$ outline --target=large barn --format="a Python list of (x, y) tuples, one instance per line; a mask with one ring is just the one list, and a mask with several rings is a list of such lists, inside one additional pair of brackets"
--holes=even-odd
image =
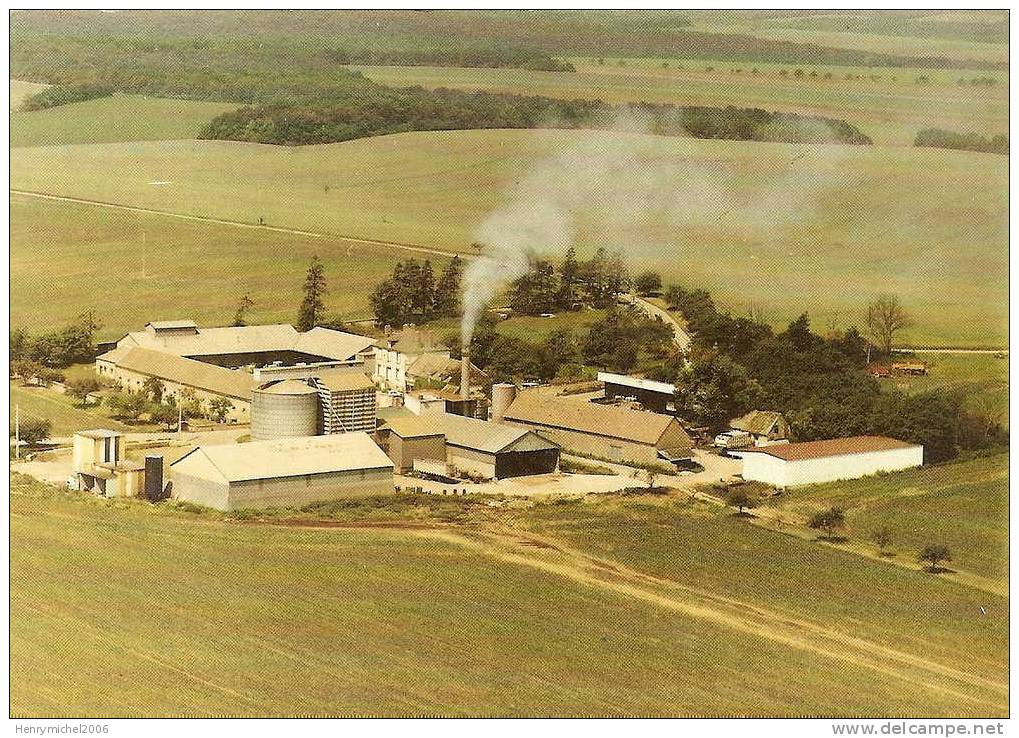
[(381, 495), (393, 492), (393, 464), (367, 433), (351, 433), (198, 447), (171, 464), (172, 497), (223, 511), (272, 507), (298, 507), (314, 502), (351, 497)]
[(379, 439), (398, 470), (404, 472), (415, 468), (415, 462), (438, 462), (447, 466), (449, 474), (458, 471), (496, 479), (551, 473), (558, 468), (560, 449), (558, 445), (529, 430), (446, 413), (431, 413), (418, 416), (394, 418), (379, 430)]
[(859, 436), (817, 441), (771, 445), (747, 449), (739, 452), (743, 459), (743, 479), (760, 481), (778, 488), (784, 488), (832, 481), (853, 479), (882, 472), (901, 470), (920, 466), (923, 462), (923, 446), (881, 436)]

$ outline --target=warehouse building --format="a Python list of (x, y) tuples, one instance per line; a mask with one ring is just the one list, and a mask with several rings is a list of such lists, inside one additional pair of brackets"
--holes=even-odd
[(923, 462), (923, 446), (886, 437), (873, 436), (859, 436), (846, 438), (764, 446), (740, 451), (743, 461), (743, 479), (760, 481), (781, 489), (797, 486), (857, 478), (883, 472), (896, 471), (920, 466)]
[(331, 435), (198, 447), (170, 465), (172, 496), (177, 499), (225, 511), (274, 507), (298, 507), (315, 502), (354, 497), (389, 494), (393, 492), (393, 464), (367, 433), (346, 433)]
[(672, 463), (692, 458), (693, 441), (674, 417), (612, 405), (604, 405), (559, 394), (558, 390), (545, 388), (521, 392), (506, 408), (493, 418), (514, 426), (526, 427), (559, 444), (566, 451), (617, 462), (651, 463), (665, 461)]
[(379, 430), (378, 438), (400, 473), (412, 470), (437, 471), (436, 462), (441, 466), (439, 473), (455, 476), (462, 473), (495, 479), (553, 473), (558, 467), (560, 450), (558, 445), (531, 431), (447, 413), (432, 413), (412, 417), (394, 418)]

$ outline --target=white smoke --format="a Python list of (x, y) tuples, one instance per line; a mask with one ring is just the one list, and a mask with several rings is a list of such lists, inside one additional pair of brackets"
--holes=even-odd
[[(748, 233), (761, 240), (781, 226), (806, 222), (822, 193), (845, 174), (839, 165), (852, 154), (850, 146), (812, 146), (778, 147), (763, 143), (738, 144), (763, 147), (761, 172), (741, 170), (745, 163), (726, 156), (725, 142), (718, 142), (720, 156), (715, 162), (700, 155), (676, 156), (677, 140), (647, 135), (650, 123), (632, 115), (620, 116), (610, 131), (542, 132), (570, 142), (542, 160), (509, 188), (504, 204), (489, 214), (473, 233), (481, 248), (480, 254), (466, 268), (463, 281), (462, 342), (467, 346), (482, 311), (509, 283), (527, 273), (531, 258), (545, 254), (561, 256), (580, 234), (610, 250), (651, 247), (665, 258), (679, 255), (679, 239), (692, 236), (699, 228), (727, 228), (741, 242)], [(803, 168), (801, 158), (815, 160)], [(779, 167), (766, 160), (779, 157)]]

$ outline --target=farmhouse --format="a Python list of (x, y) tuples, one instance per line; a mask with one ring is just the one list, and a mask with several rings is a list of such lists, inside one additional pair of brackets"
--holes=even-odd
[(197, 447), (170, 465), (173, 498), (225, 511), (252, 508), (305, 505), (313, 502), (352, 497), (388, 494), (393, 492), (393, 464), (367, 433), (353, 433)]
[(616, 406), (609, 406), (560, 395), (555, 391), (540, 389), (520, 393), (501, 413), (502, 421), (511, 425), (530, 428), (561, 445), (564, 450), (614, 461), (647, 463), (684, 460), (692, 457), (693, 442), (675, 417)]
[(923, 447), (887, 437), (873, 436), (859, 436), (846, 438), (796, 443), (771, 445), (740, 451), (743, 458), (743, 479), (759, 481), (781, 488), (832, 481), (853, 479), (885, 471), (895, 471), (920, 466), (923, 462)]
[(784, 417), (778, 412), (753, 410), (743, 416), (730, 421), (730, 429), (737, 433), (746, 434), (755, 446), (761, 446), (789, 441), (789, 426)]
[(440, 473), (449, 474), (459, 471), (494, 479), (552, 473), (558, 468), (560, 450), (558, 445), (531, 431), (447, 413), (431, 413), (418, 416), (391, 419), (379, 431), (379, 439), (398, 471), (435, 469), (436, 462), (446, 469)]

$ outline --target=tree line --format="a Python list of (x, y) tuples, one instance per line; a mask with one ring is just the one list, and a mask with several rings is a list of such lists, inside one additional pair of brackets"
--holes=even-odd
[(409, 323), (419, 323), (438, 318), (457, 316), (460, 312), (460, 289), (463, 266), (459, 256), (454, 256), (442, 271), (437, 280), (430, 259), (419, 262), (413, 258), (400, 262), (395, 266), (391, 277), (385, 280), (374, 289), (369, 298), (376, 325), (397, 327)]
[(111, 96), (114, 92), (113, 87), (107, 84), (75, 84), (49, 87), (28, 97), (22, 104), (22, 109), (30, 111), (44, 109), (98, 98)]
[(1009, 140), (1007, 136), (997, 135), (989, 138), (975, 133), (959, 133), (939, 129), (932, 128), (921, 130), (915, 138), (914, 147), (933, 147), (960, 150), (965, 150), (1005, 155), (1009, 155)]
[(876, 299), (867, 315), (873, 333), (885, 346), (875, 346), (854, 327), (822, 337), (813, 331), (806, 313), (778, 332), (758, 321), (719, 310), (707, 291), (673, 286), (664, 293), (668, 304), (682, 315), (693, 333), (693, 345), (687, 363), (655, 366), (648, 375), (678, 385), (677, 409), (683, 418), (716, 431), (727, 427), (729, 420), (756, 408), (783, 412), (797, 440), (811, 440), (870, 434), (885, 435), (924, 445), (926, 463), (948, 460), (964, 450), (982, 449), (1005, 443), (1008, 435), (998, 422), (966, 409), (962, 393), (941, 388), (911, 395), (896, 389), (883, 388), (865, 370), (869, 356), (889, 350), (893, 334), (909, 321), (892, 296)]
[(574, 65), (555, 58), (541, 50), (511, 45), (499, 46), (473, 43), (460, 45), (455, 48), (387, 49), (377, 47), (357, 48), (334, 48), (320, 52), (323, 58), (337, 64), (407, 66), (428, 66), (474, 68), (512, 68), (536, 71), (575, 72)]

